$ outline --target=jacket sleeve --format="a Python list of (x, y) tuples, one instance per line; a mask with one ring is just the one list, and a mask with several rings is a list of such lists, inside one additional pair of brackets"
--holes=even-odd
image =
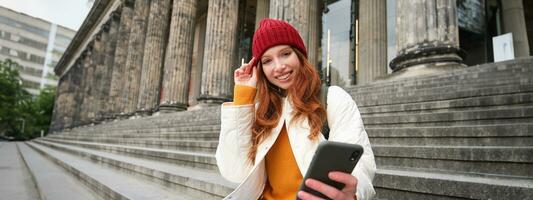
[(376, 166), (373, 152), (371, 148), (368, 136), (364, 128), (362, 119), (356, 103), (348, 93), (338, 86), (332, 86), (329, 88), (328, 97), (327, 108), (328, 124), (330, 128), (330, 135), (329, 140), (334, 141), (351, 143), (355, 143), (360, 145), (364, 148), (364, 152), (355, 169), (352, 174), (357, 177), (358, 181), (357, 191), (356, 195), (359, 200), (371, 199), (375, 194), (372, 182), (376, 170)]
[(224, 178), (232, 182), (239, 183), (243, 181), (251, 171), (252, 165), (248, 160), (247, 156), (250, 146), (251, 128), (255, 111), (254, 104), (240, 105), (232, 105), (232, 103), (224, 103), (221, 108), (221, 127), (218, 146), (216, 152), (216, 158), (218, 169)]

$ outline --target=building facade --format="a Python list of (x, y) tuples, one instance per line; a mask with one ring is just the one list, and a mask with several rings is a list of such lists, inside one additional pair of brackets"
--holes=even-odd
[(20, 13), (4, 7), (0, 7), (0, 60), (10, 59), (21, 65), (18, 70), (23, 81), (23, 86), (30, 94), (35, 95), (39, 94), (39, 90), (49, 86), (56, 87), (59, 78), (54, 74), (53, 70), (72, 39), (76, 32), (68, 28), (37, 18)]
[(58, 87), (52, 127), (54, 131), (110, 120), (149, 115), (159, 112), (175, 112), (206, 107), (231, 100), (233, 86), (232, 73), (241, 63), (251, 59), (251, 40), (259, 20), (268, 17), (286, 20), (298, 29), (308, 50), (310, 62), (320, 69), (324, 81), (345, 87), (372, 83), (377, 81), (406, 78), (435, 73), (455, 68), (494, 62), (492, 38), (505, 33), (513, 33), (514, 57), (529, 57), (532, 51), (533, 31), (532, 2), (519, 0), (447, 0), (443, 1), (431, 0), (406, 1), (390, 0), (340, 0), (334, 1), (304, 0), (209, 0), (196, 1), (146, 0), (98, 0), (54, 70), (60, 78)]

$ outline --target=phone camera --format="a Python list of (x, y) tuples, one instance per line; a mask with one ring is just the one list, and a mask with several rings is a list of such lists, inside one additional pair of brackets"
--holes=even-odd
[(350, 157), (349, 160), (353, 162), (354, 160), (355, 162), (358, 157), (358, 152), (353, 152)]

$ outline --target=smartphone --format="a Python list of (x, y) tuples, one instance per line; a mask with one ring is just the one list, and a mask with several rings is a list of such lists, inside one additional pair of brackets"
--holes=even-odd
[(321, 198), (328, 199), (328, 197), (310, 188), (305, 185), (305, 180), (311, 178), (319, 181), (341, 190), (344, 186), (344, 184), (329, 179), (328, 174), (329, 172), (336, 171), (352, 173), (356, 165), (363, 153), (363, 147), (357, 144), (328, 141), (325, 141), (320, 143), (312, 160), (308, 170), (300, 186), (299, 191), (304, 191)]

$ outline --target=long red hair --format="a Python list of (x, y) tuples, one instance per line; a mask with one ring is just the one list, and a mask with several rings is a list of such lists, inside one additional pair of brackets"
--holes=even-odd
[(292, 103), (295, 111), (294, 119), (291, 123), (303, 118), (307, 118), (311, 130), (308, 138), (312, 140), (316, 140), (319, 133), (326, 118), (326, 112), (324, 106), (321, 104), (319, 96), (321, 87), (321, 81), (318, 73), (315, 68), (298, 49), (292, 48), (300, 61), (301, 67), (295, 75), (295, 79), (293, 85), (286, 90), (280, 88), (269, 82), (265, 76), (260, 61), (258, 64), (258, 70), (257, 97), (259, 105), (255, 114), (255, 119), (252, 125), (252, 129), (251, 146), (248, 153), (248, 158), (251, 163), (254, 163), (257, 150), (260, 143), (271, 134), (272, 129), (276, 127), (280, 119), (282, 108), (282, 97), (287, 96)]

